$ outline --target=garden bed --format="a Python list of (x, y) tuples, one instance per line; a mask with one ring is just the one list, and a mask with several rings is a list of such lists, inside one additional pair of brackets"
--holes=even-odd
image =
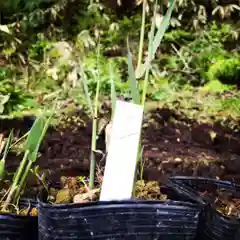
[[(144, 179), (162, 181), (169, 176), (179, 175), (211, 177), (217, 177), (221, 179), (228, 180), (238, 183), (240, 182), (240, 135), (239, 131), (234, 131), (218, 124), (201, 124), (187, 118), (167, 109), (161, 109), (153, 112), (143, 132), (144, 158)], [(52, 176), (53, 181), (58, 181), (61, 176), (88, 176), (89, 168), (89, 159), (91, 136), (91, 122), (83, 112), (75, 112), (67, 119), (68, 125), (64, 124), (56, 129), (52, 129), (48, 132), (41, 150), (41, 156), (38, 162), (40, 169), (45, 170)], [(16, 120), (1, 122), (0, 127), (0, 132), (5, 132), (10, 130), (14, 126), (17, 131), (26, 132), (29, 127), (29, 119), (25, 119), (24, 121)], [(18, 164), (17, 159), (14, 154), (9, 154), (7, 166), (12, 173)], [(105, 150), (104, 136), (100, 136), (97, 147), (101, 150)], [(102, 158), (101, 154), (97, 155), (99, 162)], [(210, 138), (212, 133), (216, 135), (214, 139)]]

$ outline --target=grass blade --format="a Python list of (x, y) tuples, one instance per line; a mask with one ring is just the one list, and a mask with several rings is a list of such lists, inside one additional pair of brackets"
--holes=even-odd
[(133, 101), (136, 104), (140, 104), (140, 100), (139, 93), (138, 89), (137, 84), (135, 73), (132, 60), (132, 54), (131, 54), (128, 40), (127, 38), (128, 59), (128, 72), (130, 83), (130, 88)]

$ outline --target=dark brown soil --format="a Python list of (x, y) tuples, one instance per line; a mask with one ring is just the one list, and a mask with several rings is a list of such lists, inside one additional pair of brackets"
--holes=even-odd
[[(143, 137), (145, 170), (144, 173), (144, 179), (151, 181), (158, 180), (164, 180), (166, 177), (174, 175), (192, 175), (210, 177), (216, 177), (233, 181), (240, 183), (240, 131), (226, 128), (217, 123), (214, 125), (200, 124), (183, 116), (181, 116), (167, 109), (161, 109), (154, 111), (151, 117), (152, 121), (144, 130)], [(49, 172), (53, 181), (58, 180), (62, 175), (67, 176), (88, 175), (91, 134), (91, 121), (82, 112), (77, 112), (73, 115), (83, 118), (87, 126), (77, 125), (76, 121), (68, 122), (68, 128), (60, 127), (50, 130), (44, 142), (41, 152), (41, 156), (38, 162), (40, 168)], [(32, 123), (32, 119), (25, 119), (22, 121), (18, 120), (6, 121), (0, 121), (0, 132), (7, 132), (13, 127), (22, 133), (28, 130)], [(12, 154), (7, 161), (7, 167), (9, 171), (14, 171), (19, 162), (19, 158)], [(98, 148), (104, 150), (104, 136), (101, 136), (98, 142)], [(214, 137), (211, 137), (211, 131), (214, 132)]]

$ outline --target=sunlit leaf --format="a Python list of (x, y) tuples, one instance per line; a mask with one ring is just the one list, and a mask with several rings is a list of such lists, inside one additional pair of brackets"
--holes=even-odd
[(7, 25), (0, 25), (0, 31), (5, 32), (3, 33), (11, 34), (11, 33)]

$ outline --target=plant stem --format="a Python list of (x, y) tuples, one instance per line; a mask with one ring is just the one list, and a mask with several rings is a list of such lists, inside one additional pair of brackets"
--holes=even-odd
[(13, 202), (18, 201), (20, 195), (23, 188), (24, 188), (26, 181), (28, 175), (32, 165), (32, 163), (33, 162), (29, 161), (26, 168), (25, 169), (23, 175), (20, 180), (20, 184), (19, 182), (17, 189), (15, 193), (15, 195), (13, 199)]
[(92, 189), (94, 188), (94, 183), (95, 171), (96, 161), (95, 156), (96, 146), (97, 128), (98, 109), (98, 101), (100, 89), (100, 84), (99, 65), (100, 47), (100, 43), (98, 46), (97, 63), (97, 83), (95, 99), (94, 106), (94, 111), (92, 127), (92, 134), (91, 149), (91, 153), (90, 160), (91, 158), (90, 169), (89, 188)]
[(144, 41), (145, 27), (146, 11), (147, 0), (143, 0), (142, 17), (141, 30), (139, 44), (138, 61), (137, 65), (137, 69), (138, 71), (142, 62), (143, 48)]
[(13, 183), (10, 189), (10, 191), (5, 202), (4, 203), (2, 209), (4, 212), (7, 209), (12, 199), (15, 194), (15, 191), (18, 187), (19, 182), (20, 178), (25, 170), (25, 166), (27, 161), (28, 161), (29, 150), (26, 150), (23, 158), (18, 169), (14, 178)]
[[(95, 101), (94, 117), (92, 125), (92, 131), (91, 148), (91, 153), (90, 160), (91, 158), (90, 169), (90, 175), (89, 184), (89, 188), (92, 189), (94, 188), (94, 183), (95, 171), (96, 161), (95, 157), (96, 145), (97, 127), (97, 114), (98, 106), (97, 101)], [(97, 98), (98, 94), (96, 94), (96, 100)]]
[(92, 189), (94, 188), (94, 183), (95, 173), (95, 169), (96, 163), (95, 154), (93, 150), (91, 148), (91, 154), (90, 159), (91, 157), (90, 169), (90, 173), (89, 184), (89, 188)]
[(147, 90), (149, 75), (150, 69), (149, 66), (146, 70), (143, 89), (142, 95), (142, 99), (141, 103), (143, 106), (144, 107), (146, 99)]

